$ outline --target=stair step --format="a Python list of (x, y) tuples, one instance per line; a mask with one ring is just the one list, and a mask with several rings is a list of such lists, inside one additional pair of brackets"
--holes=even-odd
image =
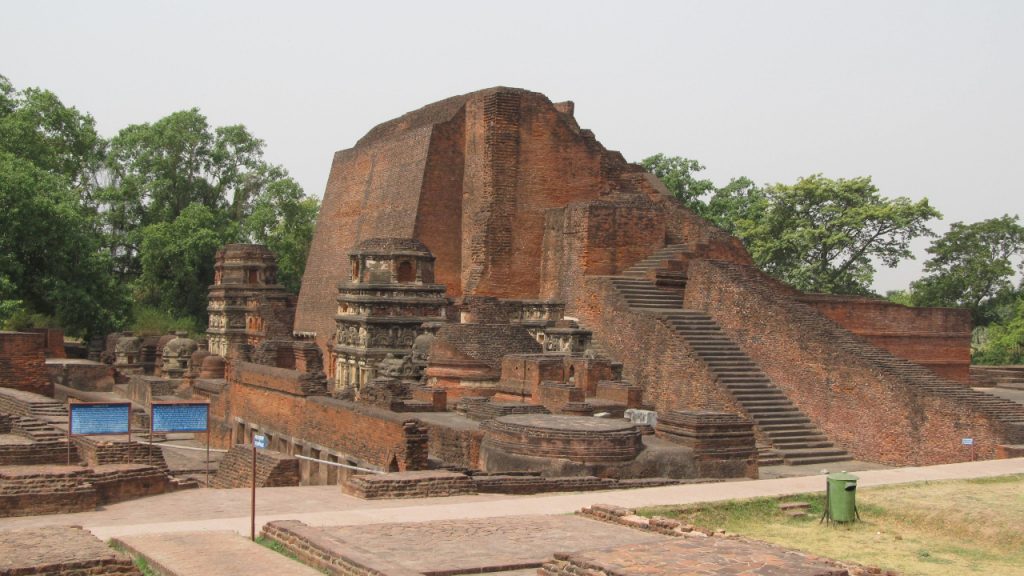
[(780, 450), (786, 451), (794, 449), (834, 448), (834, 444), (828, 440), (806, 441), (779, 441), (773, 440), (773, 446)]

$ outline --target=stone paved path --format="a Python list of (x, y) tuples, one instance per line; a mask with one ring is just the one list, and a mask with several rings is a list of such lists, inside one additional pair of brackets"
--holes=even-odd
[[(819, 476), (672, 486), (641, 489), (529, 496), (483, 495), (425, 499), (366, 501), (344, 495), (337, 486), (330, 486), (260, 489), (257, 494), (257, 530), (267, 521), (282, 519), (300, 520), (312, 526), (361, 525), (380, 523), (545, 514), (567, 514), (597, 502), (632, 508), (651, 505), (687, 503), (824, 491), (825, 480)], [(216, 490), (194, 489), (114, 504), (94, 512), (18, 518), (0, 518), (0, 529), (57, 525), (82, 525), (101, 538), (135, 534), (204, 530), (233, 530), (240, 534), (249, 534), (249, 489)], [(858, 472), (861, 488), (888, 484), (995, 476), (1024, 472), (1024, 458)]]
[(184, 532), (169, 534), (127, 536), (116, 538), (116, 542), (133, 554), (145, 557), (151, 566), (165, 576), (234, 576), (240, 574), (247, 576), (320, 576), (320, 572), (253, 542), (233, 532), (223, 531), (219, 532)]
[(487, 572), (499, 568), (513, 567), (517, 569), (539, 566), (557, 551), (603, 548), (622, 545), (661, 542), (669, 537), (574, 516), (552, 515), (409, 523), (379, 524), (367, 526), (326, 527), (321, 530), (334, 541), (353, 544), (379, 558), (384, 558), (418, 572), (441, 572), (464, 573)]

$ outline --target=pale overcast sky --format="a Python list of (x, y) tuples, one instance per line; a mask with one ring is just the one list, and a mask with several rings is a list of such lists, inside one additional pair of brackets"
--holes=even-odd
[[(658, 152), (695, 158), (707, 165), (706, 174), (719, 183), (743, 174), (759, 182), (788, 182), (818, 171), (832, 178), (871, 175), (885, 196), (928, 197), (946, 218), (934, 228), (940, 233), (953, 221), (976, 221), (1008, 213), (1024, 215), (1021, 161), (1024, 156), (1024, 1), (889, 1), (517, 2), (286, 2), (4, 1), (0, 26), (0, 71), (18, 87), (40, 86), (56, 92), (64, 102), (94, 115), (102, 134), (109, 137), (128, 124), (153, 121), (176, 110), (199, 107), (215, 125), (242, 123), (267, 143), (267, 158), (286, 167), (310, 194), (322, 196), (333, 151), (350, 147), (374, 125), (445, 97), (501, 84), (542, 92), (554, 101), (575, 100), (577, 120), (604, 144), (634, 161)], [(904, 287), (919, 274), (921, 258), (894, 271), (881, 268), (875, 282), (878, 290)]]

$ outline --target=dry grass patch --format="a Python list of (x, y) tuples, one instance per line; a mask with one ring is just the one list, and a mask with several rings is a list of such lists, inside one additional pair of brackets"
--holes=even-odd
[[(806, 494), (781, 498), (765, 498), (710, 504), (649, 508), (638, 511), (644, 515), (661, 515), (680, 519), (703, 528), (723, 528), (727, 531), (824, 556), (898, 571), (906, 575), (1024, 574), (1024, 474), (985, 479), (919, 483), (858, 490), (857, 500), (862, 522), (835, 527), (820, 524), (824, 494)], [(778, 503), (801, 501), (811, 503), (811, 515), (801, 518), (789, 518), (779, 510)]]

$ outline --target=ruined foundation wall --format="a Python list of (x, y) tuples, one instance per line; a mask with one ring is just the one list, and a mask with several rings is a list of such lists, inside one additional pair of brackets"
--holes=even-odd
[(713, 261), (692, 261), (685, 297), (685, 307), (708, 312), (724, 330), (825, 434), (859, 459), (897, 465), (925, 465), (969, 460), (972, 454), (960, 444), (963, 437), (975, 438), (977, 457), (992, 458), (1002, 433), (990, 419), (951, 399), (917, 390), (856, 351), (850, 335), (814, 309), (791, 298), (760, 272)]
[(650, 315), (631, 311), (607, 278), (591, 277), (585, 280), (580, 294), (569, 311), (592, 330), (611, 357), (623, 359), (625, 379), (644, 388), (644, 401), (653, 404), (659, 412), (677, 409), (721, 411), (735, 413), (740, 412), (726, 392), (719, 387), (707, 367), (670, 328)]
[[(211, 400), (211, 419), (223, 433), (215, 441), (221, 447), (229, 447), (234, 443), (249, 442), (248, 438), (236, 438), (237, 423), (241, 422), (259, 426), (261, 431), (281, 434), (352, 456), (370, 465), (386, 469), (394, 465), (400, 470), (416, 470), (427, 468), (427, 433), (417, 421), (402, 415), (323, 396), (305, 396), (297, 385), (303, 373), (238, 362), (229, 370), (228, 387)], [(271, 379), (270, 374), (278, 374), (278, 380)]]
[(908, 307), (878, 299), (856, 297), (809, 294), (798, 298), (843, 328), (892, 353), (928, 368), (940, 376), (968, 384), (970, 380), (970, 345), (973, 326), (969, 311), (965, 309)]
[(9, 388), (38, 394), (53, 398), (53, 385), (50, 381), (46, 367), (46, 334), (22, 332), (0, 332), (0, 387)]

